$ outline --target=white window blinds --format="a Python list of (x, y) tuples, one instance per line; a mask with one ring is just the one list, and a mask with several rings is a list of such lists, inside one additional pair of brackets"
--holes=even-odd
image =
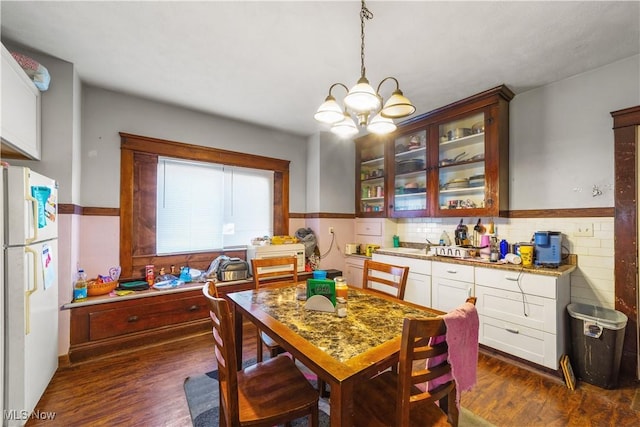
[(262, 170), (225, 166), (217, 164), (189, 161), (161, 157), (158, 161), (157, 187), (156, 252), (160, 254), (214, 250), (232, 246), (247, 245), (253, 237), (273, 234), (273, 172)]

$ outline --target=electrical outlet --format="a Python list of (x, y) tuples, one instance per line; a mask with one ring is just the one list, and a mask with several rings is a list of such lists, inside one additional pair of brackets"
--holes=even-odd
[(329, 233), (332, 234), (334, 233), (334, 227), (329, 227)]
[(574, 236), (579, 237), (593, 237), (593, 225), (591, 224), (587, 224), (585, 225), (579, 225), (575, 230), (573, 234)]

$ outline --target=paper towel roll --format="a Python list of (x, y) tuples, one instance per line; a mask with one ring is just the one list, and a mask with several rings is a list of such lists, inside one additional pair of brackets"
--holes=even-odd
[(515, 254), (510, 253), (506, 253), (504, 258), (506, 262), (514, 264), (520, 264), (523, 262), (522, 261), (521, 257)]

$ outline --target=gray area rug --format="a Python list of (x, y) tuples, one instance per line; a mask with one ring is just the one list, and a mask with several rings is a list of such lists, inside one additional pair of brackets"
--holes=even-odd
[[(191, 416), (194, 427), (204, 427), (219, 426), (219, 389), (217, 377), (218, 371), (212, 371), (205, 374), (186, 378), (184, 384), (185, 393)], [(319, 423), (320, 427), (330, 427), (329, 408), (328, 401), (322, 398), (319, 403)], [(316, 387), (317, 381), (317, 377), (310, 373), (303, 367), (299, 366), (303, 371), (313, 386)], [(303, 427), (308, 425), (307, 417), (292, 421), (292, 427)], [(243, 362), (244, 367), (255, 363), (255, 359)]]
[[(184, 382), (184, 386), (186, 397), (194, 427), (206, 427), (219, 426), (219, 391), (217, 377), (218, 371), (213, 371), (206, 374), (193, 376), (186, 378)], [(494, 425), (475, 415), (468, 410), (462, 407), (460, 411), (459, 427), (495, 427)], [(330, 422), (329, 416), (330, 410), (327, 399), (321, 399), (319, 404), (320, 412), (319, 417), (320, 427), (330, 427)], [(313, 385), (316, 386), (316, 377), (304, 367), (298, 364), (301, 369)], [(292, 423), (294, 427), (303, 427), (308, 425), (307, 418), (297, 419)], [(255, 360), (244, 361), (245, 366), (255, 363)]]

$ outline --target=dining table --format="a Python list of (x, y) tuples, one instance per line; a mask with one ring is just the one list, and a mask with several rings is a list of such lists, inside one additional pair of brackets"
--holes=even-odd
[(407, 302), (375, 290), (349, 287), (347, 299), (347, 315), (341, 318), (333, 312), (311, 310), (304, 307), (306, 301), (296, 298), (296, 283), (288, 283), (274, 286), (226, 294), (233, 307), (236, 351), (238, 367), (242, 367), (243, 321), (247, 320), (266, 333), (295, 358), (330, 386), (330, 426), (350, 427), (353, 423), (354, 386), (358, 382), (368, 379), (398, 363), (404, 317), (432, 317), (444, 314), (440, 311)]

